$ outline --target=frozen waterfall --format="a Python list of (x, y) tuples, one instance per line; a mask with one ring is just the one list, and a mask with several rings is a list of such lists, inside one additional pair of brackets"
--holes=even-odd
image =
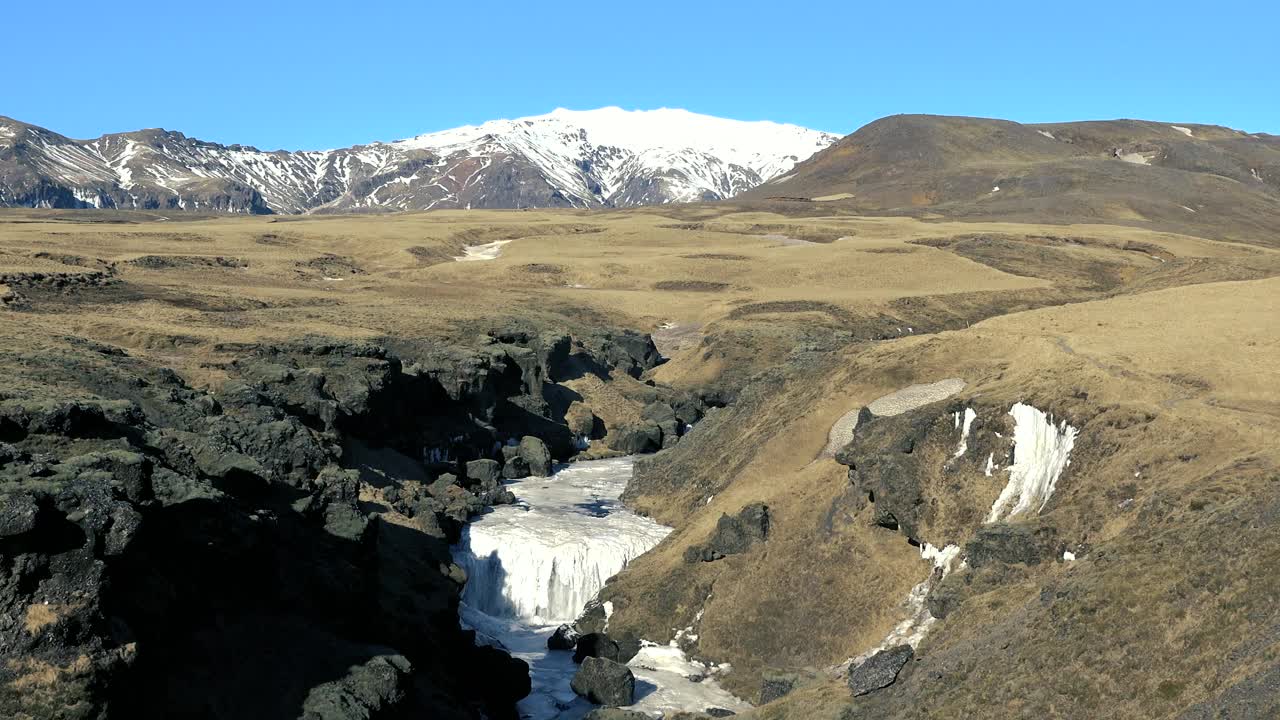
[(665, 537), (670, 529), (622, 508), (618, 498), (633, 472), (631, 458), (577, 463), (562, 469), (550, 478), (531, 478), (509, 485), (519, 500), (516, 505), (497, 508), (468, 525), (454, 556), (469, 574), (462, 599), (472, 608), (488, 615), (541, 624), (572, 622), (607, 580)]
[(985, 522), (991, 523), (1029, 512), (1037, 513), (1041, 511), (1052, 495), (1058, 478), (1069, 462), (1069, 457), (1078, 431), (1064, 420), (1056, 427), (1051, 416), (1032, 406), (1017, 402), (1008, 413), (1015, 419), (1014, 444), (1014, 462), (1009, 468), (1009, 481), (993, 505)]
[[(562, 467), (550, 478), (529, 478), (506, 485), (517, 496), (517, 504), (498, 507), (469, 524), (454, 551), (455, 561), (469, 573), (460, 613), (463, 624), (477, 631), (478, 642), (499, 646), (529, 664), (533, 691), (519, 705), (521, 717), (533, 720), (579, 720), (594, 707), (571, 690), (570, 681), (578, 669), (568, 651), (548, 651), (547, 640), (558, 624), (573, 621), (609, 578), (663, 539), (671, 530), (624, 508), (618, 499), (632, 475), (632, 457), (578, 463)], [(636, 702), (628, 709), (652, 715), (679, 710), (702, 711), (711, 706), (739, 710), (749, 706), (719, 687), (713, 678), (716, 668), (684, 657), (678, 646), (647, 644), (629, 663), (637, 679)]]

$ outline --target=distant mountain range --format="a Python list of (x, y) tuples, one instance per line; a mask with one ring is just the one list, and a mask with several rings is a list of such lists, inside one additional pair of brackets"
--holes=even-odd
[(785, 124), (728, 120), (674, 109), (639, 111), (604, 108), (590, 111), (558, 110), (543, 116), (493, 121), (392, 142), (321, 151), (262, 151), (252, 147), (204, 142), (173, 131), (154, 129), (107, 135), (91, 140), (73, 140), (49, 130), (0, 116), (0, 206), (177, 210), (237, 213), (374, 212), (442, 208), (621, 207), (730, 198), (789, 171), (794, 165), (840, 139), (836, 135)]

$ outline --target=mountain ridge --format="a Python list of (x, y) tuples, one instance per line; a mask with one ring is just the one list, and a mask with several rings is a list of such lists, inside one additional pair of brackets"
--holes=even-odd
[(171, 130), (151, 128), (80, 140), (0, 115), (0, 206), (188, 210), (241, 213), (378, 212), (442, 208), (613, 207), (723, 199), (737, 195), (784, 171), (838, 139), (836, 135), (780, 123), (730, 120), (673, 109), (630, 111), (614, 107), (588, 111), (556, 110), (548, 114), (449, 129), (401, 140), (318, 151), (261, 150), (249, 145), (212, 143)]

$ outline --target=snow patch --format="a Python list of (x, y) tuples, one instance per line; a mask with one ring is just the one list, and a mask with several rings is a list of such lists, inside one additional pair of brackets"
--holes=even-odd
[(987, 524), (1029, 512), (1039, 513), (1053, 494), (1058, 478), (1069, 463), (1069, 455), (1077, 435), (1077, 429), (1067, 424), (1065, 420), (1055, 426), (1050, 416), (1035, 407), (1017, 402), (1008, 413), (1015, 419), (1014, 444), (1014, 463), (1009, 468), (1010, 478), (987, 517)]
[(954, 413), (955, 426), (961, 430), (961, 438), (957, 449), (952, 458), (960, 458), (967, 450), (967, 440), (969, 436), (972, 423), (976, 418), (976, 412), (971, 408), (967, 408), (962, 412), (958, 412)]
[(1056, 140), (1056, 137), (1050, 132), (1042, 130), (1037, 130), (1038, 133), (1047, 138), (1052, 140)]
[(467, 246), (463, 248), (464, 256), (454, 256), (455, 260), (460, 262), (475, 261), (483, 261), (494, 260), (498, 258), (501, 252), (501, 248), (513, 240), (498, 240), (488, 243), (471, 246)]
[(1172, 129), (1181, 133), (1189, 137), (1194, 137), (1192, 130), (1188, 128), (1183, 126), (1171, 125)]
[(1062, 558), (1063, 560), (1068, 562), (1076, 560), (1076, 555), (1070, 551), (1064, 551)]

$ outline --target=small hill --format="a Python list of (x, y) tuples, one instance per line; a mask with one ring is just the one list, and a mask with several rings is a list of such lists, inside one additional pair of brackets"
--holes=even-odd
[(1199, 234), (1211, 229), (1215, 237), (1271, 245), (1278, 243), (1271, 230), (1280, 220), (1280, 138), (1217, 126), (1173, 124), (1131, 120), (1030, 125), (995, 119), (899, 114), (872, 122), (781, 176), (743, 195), (742, 200), (778, 205), (813, 199), (835, 210), (971, 219), (1135, 224)]

